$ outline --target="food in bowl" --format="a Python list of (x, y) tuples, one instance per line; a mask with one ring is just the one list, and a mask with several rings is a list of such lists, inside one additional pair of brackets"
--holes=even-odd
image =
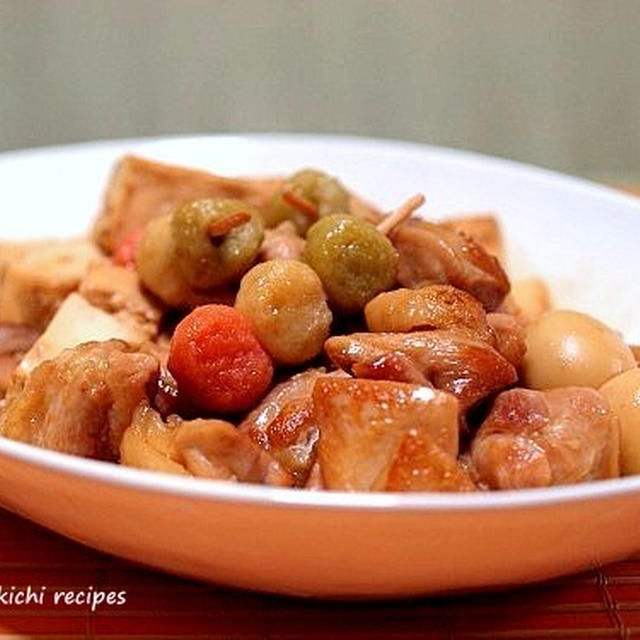
[(3, 243), (0, 247), (0, 383), (5, 393), (0, 425), (2, 435), (63, 452), (169, 473), (298, 488), (361, 491), (476, 491), (547, 486), (611, 478), (637, 470), (638, 419), (631, 399), (639, 390), (634, 354), (615, 331), (583, 313), (552, 309), (545, 284), (537, 279), (512, 284), (499, 258), (504, 252), (496, 219), (485, 214), (432, 223), (414, 214), (424, 201), (418, 193), (386, 215), (322, 171), (304, 169), (286, 178), (226, 178), (129, 156), (118, 162), (91, 237), (56, 243)]

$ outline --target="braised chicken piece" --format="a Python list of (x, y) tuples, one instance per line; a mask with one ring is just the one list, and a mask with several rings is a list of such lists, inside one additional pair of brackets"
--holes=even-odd
[(21, 325), (16, 325), (0, 324), (0, 398), (3, 397), (8, 387), (12, 375), (25, 353), (29, 350), (37, 339), (39, 335), (38, 331), (32, 328)]
[(118, 460), (121, 436), (131, 421), (134, 410), (146, 395), (147, 386), (158, 374), (158, 362), (147, 354), (133, 352), (125, 343), (115, 340), (104, 342), (90, 342), (65, 350), (56, 357), (37, 366), (25, 380), (21, 389), (9, 389), (5, 411), (0, 418), (0, 435), (46, 448), (77, 455), (105, 460)]
[(393, 380), (433, 386), (437, 389), (450, 392), (459, 399), (461, 413), (465, 411), (477, 402), (491, 393), (515, 383), (518, 377), (514, 366), (504, 357), (485, 342), (474, 339), (454, 331), (435, 330), (409, 333), (359, 333), (343, 336), (334, 336), (325, 341), (325, 351), (333, 362), (356, 377)]
[(517, 368), (521, 365), (526, 352), (525, 331), (521, 321), (516, 317), (506, 313), (489, 313), (487, 316), (487, 322), (495, 338), (495, 348), (510, 362)]
[(302, 485), (307, 481), (316, 458), (316, 449), (319, 437), (319, 431), (313, 410), (312, 391), (317, 380), (324, 377), (346, 377), (345, 372), (339, 371), (328, 374), (322, 368), (306, 370), (275, 386), (257, 407), (246, 416), (239, 426), (239, 431), (245, 434), (266, 451), (270, 452), (294, 478), (297, 485)]
[(487, 322), (487, 316), (481, 304), (472, 296), (466, 292), (449, 285), (436, 284), (416, 289), (402, 288), (379, 294), (365, 306), (365, 317), (369, 331), (378, 332), (404, 332), (434, 329), (454, 329), (472, 337), (486, 342), (491, 346), (495, 346), (495, 337)]
[(190, 475), (184, 465), (175, 459), (173, 443), (180, 419), (176, 416), (172, 416), (165, 422), (159, 414), (143, 401), (135, 410), (130, 424), (124, 432), (121, 441), (119, 462), (127, 466), (144, 469), (183, 475)]
[(124, 433), (120, 448), (120, 462), (125, 465), (146, 469), (213, 479), (260, 483), (277, 486), (291, 486), (292, 479), (274, 458), (228, 422), (215, 419), (200, 419), (185, 421), (177, 416), (170, 416), (165, 423), (159, 414), (143, 402), (135, 412), (131, 424)]
[(221, 420), (212, 420), (197, 419), (183, 422), (178, 428), (173, 445), (178, 459), (182, 462), (189, 472), (196, 476), (217, 479), (234, 480), (280, 486), (291, 486), (292, 478), (273, 457), (259, 447), (245, 435), (241, 433), (231, 423)]
[(260, 248), (259, 259), (263, 261), (280, 259), (287, 260), (299, 260), (305, 247), (305, 240), (299, 235), (295, 226), (291, 221), (285, 220), (275, 227), (271, 229), (264, 229), (264, 239)]
[(516, 367), (520, 365), (526, 349), (522, 324), (517, 317), (504, 313), (486, 313), (480, 303), (470, 294), (449, 285), (431, 285), (416, 289), (399, 289), (379, 294), (364, 307), (368, 330), (375, 332), (404, 332), (435, 329), (450, 329), (483, 341), (495, 348)]
[(411, 429), (403, 439), (387, 478), (386, 491), (416, 491), (467, 492), (476, 490), (471, 474), (462, 466), (456, 458), (439, 447), (430, 437), (422, 435)]
[(472, 490), (474, 485), (457, 465), (458, 443), (458, 404), (453, 395), (422, 386), (395, 382), (321, 377), (316, 381), (313, 392), (314, 411), (321, 435), (318, 447), (318, 455), (325, 488), (337, 490), (362, 490), (371, 491), (394, 490), (412, 491), (427, 490), (449, 491)]
[(306, 482), (304, 486), (305, 489), (313, 491), (323, 490), (325, 487), (321, 469), (319, 462), (316, 460), (311, 469)]
[(619, 424), (602, 395), (594, 389), (583, 387), (568, 387), (544, 391), (537, 391), (519, 388), (501, 393), (497, 398), (490, 413), (481, 426), (471, 445), (472, 460), (481, 481), (493, 489), (515, 489), (569, 484), (619, 476)]
[(510, 286), (506, 275), (497, 259), (486, 252), (477, 242), (462, 233), (458, 233), (442, 225), (411, 219), (393, 229), (389, 236), (400, 255), (398, 270), (398, 281), (403, 287), (416, 288), (436, 283), (450, 284), (471, 294), (479, 300), (488, 311), (493, 311), (499, 306), (509, 291)]

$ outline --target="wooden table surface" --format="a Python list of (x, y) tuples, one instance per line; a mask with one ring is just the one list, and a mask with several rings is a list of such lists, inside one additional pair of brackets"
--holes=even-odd
[[(530, 587), (501, 592), (385, 602), (329, 602), (262, 595), (188, 581), (147, 570), (79, 545), (0, 509), (0, 576), (3, 591), (31, 589), (39, 593), (46, 586), (44, 601), (13, 605), (0, 603), (0, 638), (13, 637), (134, 638), (138, 637), (235, 639), (352, 638), (382, 639), (393, 638), (615, 638), (640, 637), (640, 559), (628, 561)], [(91, 586), (93, 592), (125, 591), (126, 602), (121, 605), (98, 605), (93, 612), (88, 605), (53, 604), (53, 592), (87, 592)]]
[[(360, 638), (364, 639), (411, 638), (497, 639), (514, 638), (640, 638), (640, 557), (534, 586), (499, 592), (387, 602), (327, 602), (262, 595), (188, 581), (147, 570), (76, 544), (10, 513), (0, 510), (0, 638), (186, 638), (229, 639)], [(93, 611), (88, 604), (54, 603), (54, 593), (71, 592), (70, 599), (98, 593), (121, 593), (122, 604), (99, 603)], [(29, 605), (11, 601), (19, 593), (26, 595), (29, 586), (32, 594)], [(629, 187), (640, 196), (640, 187)]]

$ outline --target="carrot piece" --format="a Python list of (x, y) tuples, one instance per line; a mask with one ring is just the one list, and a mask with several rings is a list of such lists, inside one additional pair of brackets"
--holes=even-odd
[(180, 391), (195, 405), (206, 411), (225, 413), (236, 413), (250, 409), (260, 401), (269, 387), (273, 374), (273, 365), (270, 357), (259, 343), (247, 318), (240, 312), (232, 307), (214, 304), (197, 307), (177, 325), (171, 341), (168, 362), (168, 369), (174, 377)]
[(131, 268), (135, 268), (135, 265), (137, 250), (144, 233), (144, 228), (143, 227), (134, 230), (125, 236), (115, 249), (111, 259), (116, 265)]

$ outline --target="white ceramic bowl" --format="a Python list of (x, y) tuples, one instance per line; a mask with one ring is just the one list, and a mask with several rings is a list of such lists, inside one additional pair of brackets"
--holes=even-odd
[[(0, 504), (67, 536), (101, 550), (168, 571), (213, 582), (275, 592), (335, 597), (402, 596), (526, 583), (620, 559), (640, 549), (640, 477), (549, 489), (469, 495), (308, 492), (182, 478), (72, 457), (0, 438)], [(419, 190), (427, 195), (426, 215), (491, 210), (500, 216), (512, 258), (511, 270), (520, 276), (535, 272), (550, 280), (558, 304), (587, 311), (622, 330), (628, 340), (640, 342), (640, 315), (635, 308), (640, 295), (636, 236), (640, 225), (640, 202), (609, 189), (542, 170), (472, 154), (404, 143), (350, 138), (269, 135), (208, 137), (112, 142), (10, 153), (0, 156), (0, 180), (3, 196), (0, 237), (66, 236), (86, 229), (96, 211), (111, 165), (122, 153), (131, 152), (226, 174), (278, 174), (313, 165), (335, 174), (362, 195), (388, 209)]]

